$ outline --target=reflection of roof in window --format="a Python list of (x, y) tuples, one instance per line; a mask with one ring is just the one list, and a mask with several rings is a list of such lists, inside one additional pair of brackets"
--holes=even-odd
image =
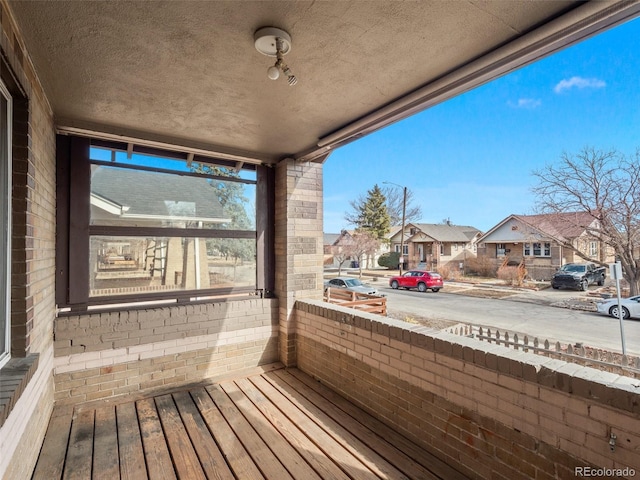
[(176, 217), (196, 217), (201, 219), (224, 220), (225, 214), (221, 205), (216, 196), (215, 190), (205, 178), (192, 177), (109, 167), (98, 167), (93, 172), (91, 182), (91, 193), (124, 208), (127, 216)]

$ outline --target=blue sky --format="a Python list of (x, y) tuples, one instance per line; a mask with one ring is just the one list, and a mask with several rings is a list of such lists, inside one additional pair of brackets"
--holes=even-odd
[(422, 205), (423, 223), (439, 223), (448, 217), (456, 225), (471, 225), (485, 232), (510, 214), (535, 214), (535, 199), (529, 189), (536, 183), (530, 172), (557, 161), (563, 152), (576, 153), (586, 146), (604, 150), (615, 149), (625, 154), (633, 154), (640, 145), (640, 19), (635, 19), (533, 64), (377, 132), (335, 151), (324, 164), (324, 232), (337, 233), (343, 228), (351, 228), (343, 218), (350, 202), (384, 180), (406, 186), (414, 192), (415, 203)]

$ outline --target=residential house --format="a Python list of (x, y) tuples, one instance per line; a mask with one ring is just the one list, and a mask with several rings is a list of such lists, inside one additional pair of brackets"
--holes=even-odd
[(532, 215), (510, 215), (493, 227), (478, 240), (478, 256), (492, 263), (495, 270), (501, 265), (518, 265), (523, 262), (530, 278), (541, 280), (549, 280), (555, 271), (563, 264), (573, 262), (583, 262), (587, 259), (604, 262), (613, 261), (612, 252), (600, 241), (589, 234), (587, 229), (596, 227), (597, 221), (588, 212), (569, 212), (563, 213)]
[(370, 269), (378, 267), (377, 260), (383, 254), (389, 251), (389, 246), (387, 242), (380, 242), (375, 252), (367, 254), (363, 254), (360, 259), (352, 254), (355, 230), (343, 230), (340, 234), (336, 235), (332, 234), (324, 234), (325, 242), (332, 241), (330, 244), (325, 243), (325, 266), (340, 267), (352, 267), (361, 263), (362, 268)]
[(404, 239), (401, 238), (401, 227), (394, 229), (390, 234), (389, 238), (392, 251), (400, 252), (401, 242), (405, 259), (405, 268), (420, 268), (430, 270), (436, 270), (441, 267), (445, 266), (459, 270), (464, 270), (466, 261), (476, 257), (476, 244), (481, 232), (474, 227), (454, 225), (448, 222), (441, 224), (408, 223), (404, 229)]
[[(134, 450), (141, 455), (129, 465), (147, 479), (146, 468), (159, 468), (149, 434), (106, 455), (103, 440), (143, 424), (156, 441), (174, 433), (172, 446), (191, 455), (165, 456), (167, 471), (198, 458), (186, 432), (160, 425), (151, 396), (206, 381), (243, 376), (250, 369), (285, 366), (310, 378), (309, 388), (321, 387), (353, 412), (367, 412), (384, 421), (381, 434), (402, 444), (397, 454), (406, 466), (430, 457), (420, 471), (448, 467), (442, 478), (569, 478), (575, 466), (640, 468), (637, 452), (638, 394), (624, 377), (491, 345), (323, 303), (323, 163), (334, 149), (639, 14), (638, 2), (469, 2), (146, 2), (0, 1), (0, 293), (0, 479), (119, 476), (118, 462)], [(136, 239), (199, 239), (221, 255), (248, 244), (257, 265), (249, 286), (242, 279), (163, 290), (137, 285), (100, 296), (91, 290), (92, 265), (117, 266), (127, 276), (141, 265)], [(117, 199), (91, 189), (92, 169), (109, 166), (156, 174), (154, 185), (166, 193), (164, 218), (92, 223), (92, 213), (124, 217), (137, 208), (138, 183)], [(189, 176), (194, 192), (201, 179), (252, 186), (254, 195), (239, 195), (251, 222), (220, 223), (215, 219), (240, 218), (240, 210), (200, 212), (188, 196), (177, 198), (163, 175)], [(361, 460), (318, 464), (354, 470), (353, 476), (386, 475), (386, 464), (374, 465), (367, 449), (346, 443)], [(268, 449), (237, 441), (242, 460), (262, 456)], [(313, 438), (297, 454), (313, 461), (322, 451)], [(285, 418), (276, 408), (276, 422), (291, 433), (302, 420)], [(273, 47), (292, 42), (294, 46), (277, 66)], [(274, 24), (292, 31), (280, 38), (258, 28)], [(109, 417), (112, 436), (92, 437)], [(139, 418), (133, 399), (146, 399), (145, 418)], [(204, 391), (210, 414), (220, 414), (210, 394)], [(247, 425), (239, 429), (255, 438), (262, 432)], [(112, 475), (97, 470), (98, 464), (116, 466)], [(99, 404), (103, 417), (82, 408)], [(167, 158), (179, 164), (178, 172), (166, 167)], [(42, 469), (34, 470), (43, 444)], [(408, 454), (418, 447), (430, 456)], [(209, 430), (200, 433), (214, 446)], [(253, 422), (260, 414), (237, 421)], [(351, 418), (342, 427), (355, 429)], [(219, 427), (232, 430), (223, 418)]]

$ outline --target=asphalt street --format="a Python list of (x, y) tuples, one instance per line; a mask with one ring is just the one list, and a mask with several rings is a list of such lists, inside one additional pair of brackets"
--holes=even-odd
[[(447, 287), (438, 293), (401, 290), (394, 290), (382, 284), (378, 284), (379, 291), (387, 296), (387, 307), (389, 312), (400, 312), (429, 319), (446, 320), (509, 331), (555, 342), (570, 343), (581, 343), (587, 346), (598, 347), (613, 351), (621, 352), (621, 335), (619, 321), (614, 318), (594, 313), (555, 307), (536, 303), (536, 292), (519, 294), (499, 299), (474, 297), (458, 294), (446, 293)], [(627, 354), (640, 354), (640, 320), (627, 320), (623, 322)], [(551, 290), (540, 295), (556, 295), (559, 300), (573, 296), (585, 295), (577, 292)], [(551, 303), (546, 299), (541, 303)]]

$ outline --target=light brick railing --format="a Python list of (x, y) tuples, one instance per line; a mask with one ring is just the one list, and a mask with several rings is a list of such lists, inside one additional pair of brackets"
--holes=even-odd
[(191, 305), (178, 305), (166, 307), (65, 316), (55, 319), (54, 365), (55, 395), (57, 404), (73, 404), (135, 393), (147, 393), (170, 386), (175, 387), (278, 360), (277, 299), (256, 299)]
[(627, 355), (581, 344), (573, 345), (526, 335), (502, 330), (479, 327), (468, 325), (457, 325), (446, 329), (446, 331), (455, 335), (469, 336), (477, 340), (504, 346), (514, 350), (533, 353), (570, 362), (629, 377), (640, 378), (640, 357), (632, 355)]
[(562, 361), (390, 319), (311, 300), (299, 300), (296, 304), (297, 337), (296, 350), (298, 367), (326, 384), (472, 478), (574, 478), (577, 468), (589, 467), (631, 469), (640, 472), (640, 397), (638, 380)]

